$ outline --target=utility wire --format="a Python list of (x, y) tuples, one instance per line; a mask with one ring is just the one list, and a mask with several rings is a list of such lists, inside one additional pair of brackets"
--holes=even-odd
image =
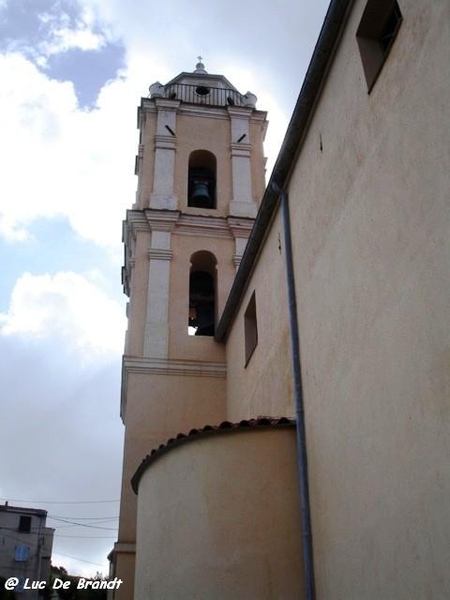
[(61, 519), (66, 519), (87, 520), (95, 520), (100, 521), (115, 520), (119, 519), (119, 516), (89, 517), (67, 516), (63, 516), (48, 514), (47, 516), (48, 518)]
[[(97, 566), (104, 567), (105, 565), (77, 557), (72, 556), (64, 554), (57, 552), (52, 549), (52, 556), (57, 555), (83, 562), (89, 563)], [(11, 539), (25, 543), (23, 539), (11, 535), (5, 534), (1, 534)], [(26, 545), (30, 547), (37, 548), (40, 546), (27, 540)]]
[(53, 517), (49, 517), (50, 519), (55, 520), (59, 522), (69, 523), (75, 525), (91, 528), (106, 530), (115, 531), (117, 530), (117, 527), (111, 528), (92, 525), (87, 524), (83, 523), (79, 523), (72, 521)]
[(102, 567), (105, 567), (105, 565), (100, 563), (98, 563), (84, 559), (64, 554), (57, 552), (52, 552), (52, 556), (54, 554), (79, 561), (91, 564)]

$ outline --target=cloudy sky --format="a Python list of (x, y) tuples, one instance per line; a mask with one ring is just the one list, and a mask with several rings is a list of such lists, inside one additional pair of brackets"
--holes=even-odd
[(56, 528), (53, 563), (83, 575), (107, 570), (106, 556), (115, 540), (119, 504), (123, 430), (119, 415), (120, 368), (125, 322), (119, 272), (122, 262), (121, 223), (135, 193), (134, 158), (137, 150), (136, 107), (154, 81), (166, 82), (182, 71), (192, 71), (200, 53), (208, 72), (223, 74), (244, 94), (248, 89), (258, 96), (258, 108), (268, 110), (270, 123), (266, 143), (269, 169), (273, 165), (326, 11), (328, 0), (227, 0), (179, 0), (126, 2), (122, 0), (0, 0), (0, 250), (2, 257), (2, 284), (0, 288), (0, 502), (47, 509), (49, 525)]

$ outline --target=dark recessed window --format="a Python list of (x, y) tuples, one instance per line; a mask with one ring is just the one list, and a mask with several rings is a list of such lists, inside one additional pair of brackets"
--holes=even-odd
[(357, 39), (362, 61), (365, 76), (369, 92), (370, 92), (390, 51), (399, 29), (402, 21), (402, 16), (397, 0), (369, 0), (363, 13), (362, 18), (357, 33)]
[(213, 336), (215, 327), (216, 285), (216, 268), (217, 262), (215, 256), (211, 253), (207, 251), (198, 251), (191, 256), (191, 265), (189, 287), (189, 307), (188, 330), (189, 335), (202, 336)]
[(189, 159), (188, 188), (188, 207), (212, 209), (216, 208), (216, 158), (211, 152), (203, 150), (198, 150), (191, 153)]
[(253, 293), (244, 314), (244, 324), (245, 346), (245, 365), (246, 367), (257, 345), (258, 340), (256, 308), (255, 291)]
[(31, 530), (31, 517), (29, 516), (25, 516), (21, 515), (20, 517), (19, 524), (19, 531), (21, 532), (25, 532), (29, 533)]

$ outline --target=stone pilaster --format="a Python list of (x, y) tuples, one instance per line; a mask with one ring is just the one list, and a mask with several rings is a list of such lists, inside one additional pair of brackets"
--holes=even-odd
[(176, 136), (176, 112), (180, 102), (161, 99), (156, 99), (156, 107), (158, 112), (157, 117), (156, 133), (154, 137), (155, 158), (153, 180), (153, 190), (150, 197), (150, 208), (170, 210), (176, 210), (178, 203), (174, 190), (175, 168)]
[(233, 216), (252, 218), (256, 216), (257, 208), (252, 199), (251, 156), (250, 131), (250, 119), (252, 112), (252, 108), (247, 108), (227, 107), (231, 122), (231, 143), (230, 147), (231, 153), (232, 181), (233, 198), (230, 204), (229, 214)]
[(149, 270), (147, 300), (144, 342), (144, 357), (167, 358), (168, 354), (168, 337), (169, 333), (168, 318), (170, 286), (170, 262), (172, 257), (171, 242), (171, 232), (179, 216), (179, 212), (160, 212), (148, 211), (146, 215), (151, 231), (151, 244), (148, 252), (149, 262)]

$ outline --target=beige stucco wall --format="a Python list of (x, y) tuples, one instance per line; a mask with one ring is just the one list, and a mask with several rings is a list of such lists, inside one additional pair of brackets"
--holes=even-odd
[(302, 569), (298, 487), (295, 460), (295, 431), (290, 429), (221, 433), (189, 442), (172, 450), (148, 467), (140, 481), (138, 499), (138, 525), (135, 600), (150, 598), (166, 599), (227, 600), (289, 600), (302, 597)]
[(225, 419), (225, 373), (218, 368), (215, 377), (200, 373), (200, 367), (190, 375), (187, 366), (180, 363), (171, 368), (155, 365), (130, 367), (126, 380), (128, 399), (126, 411), (126, 420), (121, 512), (119, 528), (119, 539), (124, 542), (134, 542), (136, 532), (135, 515), (136, 500), (131, 488), (131, 478), (144, 457), (166, 440), (182, 432), (186, 432), (195, 427), (219, 423)]
[[(397, 39), (370, 96), (367, 89), (355, 36), (366, 1), (356, 2), (288, 188), (291, 210), (306, 415), (312, 520), (318, 597), (331, 600), (442, 599), (450, 596), (450, 522), (447, 515), (450, 492), (450, 294), (450, 245), (448, 112), (450, 71), (448, 56), (450, 5), (443, 1), (424, 3), (402, 0), (400, 4), (404, 19)], [(229, 373), (230, 412), (237, 414), (234, 379), (254, 400), (252, 413), (266, 408), (265, 385), (272, 385), (259, 356), (280, 345), (283, 328), (263, 345), (262, 338), (252, 359), (259, 365), (257, 384), (251, 371)], [(261, 271), (266, 273), (265, 288), (279, 287), (279, 274), (266, 248), (250, 282), (247, 297), (256, 288), (256, 301), (263, 292)], [(242, 337), (241, 317), (237, 318), (229, 338), (227, 356), (235, 352)], [(278, 301), (265, 313), (258, 313), (258, 323), (270, 319)], [(273, 227), (267, 242), (272, 245), (275, 234)]]
[[(290, 352), (290, 344), (287, 307), (286, 276), (284, 262), (284, 241), (281, 215), (277, 214), (243, 299), (226, 343), (227, 373), (227, 408), (228, 418), (233, 421), (260, 416), (293, 416), (292, 383)], [(258, 344), (247, 365), (245, 363), (245, 345), (244, 314), (253, 292), (255, 292), (258, 338)]]
[(146, 455), (153, 449), (179, 433), (210, 423), (216, 424), (225, 419), (225, 371), (221, 364), (211, 363), (212, 376), (202, 369), (200, 364), (197, 369), (191, 362), (185, 363), (179, 361), (175, 364), (133, 359), (128, 358), (125, 363), (131, 366), (125, 367), (123, 383), (127, 391), (126, 420), (118, 543), (116, 547), (116, 574), (125, 582), (115, 593), (116, 600), (128, 600), (133, 597), (134, 565), (134, 545), (136, 537), (136, 497), (132, 490), (130, 481), (137, 468)]

